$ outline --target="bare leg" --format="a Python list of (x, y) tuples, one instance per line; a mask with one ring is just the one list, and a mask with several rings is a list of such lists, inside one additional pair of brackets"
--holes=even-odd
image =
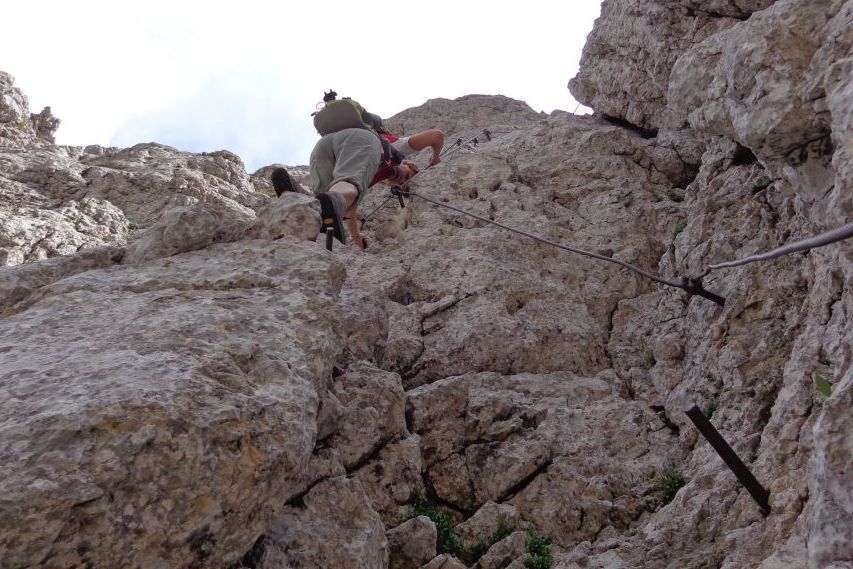
[(360, 250), (363, 248), (363, 237), (360, 232), (357, 214), (357, 210), (351, 210), (345, 220), (353, 247), (354, 247)]
[(338, 193), (344, 197), (347, 207), (350, 207), (354, 202), (358, 195), (357, 187), (352, 183), (344, 181), (339, 181), (330, 187), (328, 191)]
[[(357, 216), (357, 208), (348, 211), (344, 220), (348, 230), (353, 245), (358, 249), (362, 249), (363, 238), (360, 232)], [(352, 183), (344, 181), (340, 181), (331, 186), (329, 191), (337, 193), (343, 196), (348, 208), (353, 204), (358, 195), (357, 187)]]

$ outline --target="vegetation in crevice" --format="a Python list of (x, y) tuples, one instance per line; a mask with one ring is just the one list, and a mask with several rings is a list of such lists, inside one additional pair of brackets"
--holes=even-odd
[(654, 490), (662, 492), (662, 497), (664, 504), (670, 503), (681, 488), (686, 485), (687, 481), (682, 472), (676, 468), (672, 467), (662, 472), (652, 480)]
[(553, 559), (550, 548), (552, 542), (550, 539), (538, 533), (535, 529), (528, 530), (527, 555), (524, 562), (525, 569), (549, 569), (553, 563)]

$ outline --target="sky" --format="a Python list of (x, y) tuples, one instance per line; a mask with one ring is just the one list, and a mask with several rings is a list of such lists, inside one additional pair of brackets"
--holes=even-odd
[(322, 0), (277, 2), (253, 0), (234, 2), (182, 0), (133, 2), (89, 0), (30, 0), (3, 6), (4, 25), (0, 40), (0, 69), (12, 74), (36, 113), (47, 105), (62, 122), (57, 133), (58, 144), (120, 146), (153, 141), (195, 152), (227, 149), (241, 156), (250, 172), (270, 163), (305, 164), (317, 137), (310, 115), (329, 88), (359, 101), (370, 111), (386, 117), (436, 97), (454, 98), (469, 94), (500, 94), (527, 102), (537, 111), (561, 110), (583, 112), (565, 86), (575, 74), (586, 37), (600, 11), (600, 0), (499, 2), (481, 0), (414, 2), (391, 2)]

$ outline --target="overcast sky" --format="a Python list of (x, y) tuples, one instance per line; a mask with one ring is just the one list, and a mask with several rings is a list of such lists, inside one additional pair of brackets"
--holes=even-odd
[(536, 111), (575, 110), (577, 105), (565, 85), (576, 72), (584, 41), (600, 11), (600, 0), (500, 2), (480, 0), (434, 0), (430, 2), (376, 2), (325, 0), (280, 2), (245, 0), (240, 2), (159, 0), (141, 2), (28, 0), (4, 5), (0, 50), (0, 69), (12, 73), (35, 113), (48, 104), (62, 123), (56, 137), (59, 144), (128, 146), (141, 142), (156, 141), (190, 151), (231, 150), (242, 157), (250, 172), (269, 163), (305, 164), (317, 138), (310, 117), (325, 90), (332, 88), (342, 96), (352, 96), (373, 112), (386, 117), (435, 97), (455, 98), (467, 94), (501, 94), (528, 102)]

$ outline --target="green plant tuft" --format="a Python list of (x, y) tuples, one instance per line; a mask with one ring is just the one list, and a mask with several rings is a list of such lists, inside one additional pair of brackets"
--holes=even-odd
[(665, 470), (659, 475), (652, 480), (655, 490), (663, 492), (663, 499), (665, 504), (670, 503), (678, 492), (687, 482), (683, 474), (677, 469), (673, 467)]
[(708, 402), (702, 410), (703, 415), (710, 420), (717, 409), (718, 405), (716, 401)]
[(437, 532), (437, 550), (438, 554), (445, 553), (461, 558), (465, 555), (462, 539), (455, 530), (453, 520), (445, 513), (438, 511), (436, 505), (428, 500), (420, 496), (415, 496), (409, 507), (409, 519), (422, 515), (428, 517), (435, 524)]
[(524, 562), (525, 569), (550, 569), (553, 560), (550, 548), (551, 544), (550, 539), (541, 535), (534, 529), (528, 529), (527, 556)]
[(129, 222), (128, 222), (127, 226), (129, 230), (136, 230), (140, 227), (139, 226), (136, 222), (131, 221)]
[(832, 393), (832, 386), (826, 378), (821, 375), (816, 373), (814, 376), (814, 381), (816, 389), (822, 394), (826, 397), (830, 397)]
[(687, 227), (688, 221), (686, 220), (680, 220), (676, 225), (672, 233), (672, 241), (674, 241), (679, 234)]

